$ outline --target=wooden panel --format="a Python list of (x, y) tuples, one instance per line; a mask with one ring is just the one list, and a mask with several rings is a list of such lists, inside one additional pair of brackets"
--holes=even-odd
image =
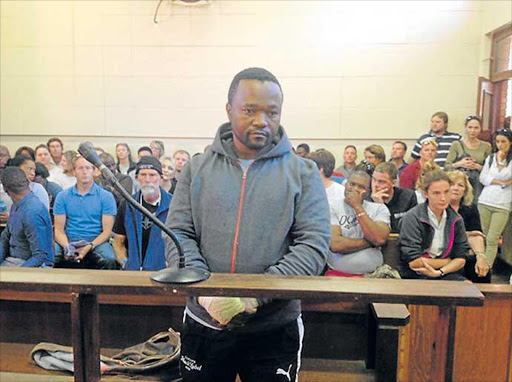
[(402, 329), (400, 337), (400, 345), (399, 362), (397, 376), (397, 381), (409, 382), (410, 381), (432, 381), (432, 365), (434, 358), (434, 349), (436, 338), (436, 330), (439, 308), (432, 306), (425, 306), (409, 305), (408, 309), (410, 313), (410, 323)]
[(208, 280), (190, 285), (160, 284), (150, 281), (150, 272), (130, 272), (97, 270), (90, 270), (86, 273), (80, 270), (66, 269), (34, 269), (6, 268), (2, 273), (0, 284), (1, 290), (15, 290), (33, 292), (67, 292), (72, 293), (138, 295), (142, 302), (146, 295), (161, 295), (191, 296), (200, 295), (255, 297), (319, 299), (337, 301), (402, 303), (415, 304), (479, 306), (483, 304), (483, 296), (473, 284), (465, 282), (417, 280), (365, 279), (337, 278), (333, 277), (292, 276), (244, 274), (212, 274)]
[(512, 311), (512, 304), (497, 300), (487, 300), (483, 307), (461, 307), (457, 309), (456, 348), (454, 363), (454, 381), (487, 381), (491, 382), (507, 380), (508, 368), (504, 365), (510, 365), (510, 358)]

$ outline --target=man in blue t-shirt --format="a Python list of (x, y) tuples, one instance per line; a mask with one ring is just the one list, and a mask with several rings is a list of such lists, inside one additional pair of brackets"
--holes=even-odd
[(74, 187), (70, 187), (57, 195), (54, 206), (54, 214), (56, 250), (55, 267), (89, 268), (104, 269), (116, 269), (117, 267), (112, 248), (108, 241), (110, 237), (116, 213), (116, 204), (113, 195), (94, 183), (94, 166), (84, 158), (79, 156), (73, 159), (73, 166), (77, 182)]

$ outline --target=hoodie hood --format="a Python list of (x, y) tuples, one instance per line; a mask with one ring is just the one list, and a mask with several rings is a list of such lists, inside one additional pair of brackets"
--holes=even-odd
[[(233, 159), (238, 160), (234, 146), (233, 139), (233, 132), (230, 121), (221, 125), (218, 130), (211, 148), (212, 151)], [(281, 156), (291, 151), (292, 146), (283, 127), (279, 126), (276, 135), (270, 144), (264, 148), (262, 150), (254, 160)]]

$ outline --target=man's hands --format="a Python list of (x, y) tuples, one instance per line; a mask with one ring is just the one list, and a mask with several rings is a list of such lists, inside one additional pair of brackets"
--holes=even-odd
[(361, 206), (363, 201), (363, 197), (365, 193), (365, 190), (358, 190), (354, 188), (353, 189), (347, 190), (345, 192), (345, 202), (354, 209)]
[(227, 325), (236, 316), (242, 313), (249, 315), (254, 313), (257, 311), (258, 303), (255, 298), (224, 297), (215, 297), (208, 296), (204, 297), (198, 297), (198, 303), (209, 313), (211, 317), (222, 325)]
[(389, 189), (386, 188), (379, 191), (373, 192), (371, 195), (371, 197), (374, 202), (381, 203), (383, 204), (389, 200), (390, 194)]

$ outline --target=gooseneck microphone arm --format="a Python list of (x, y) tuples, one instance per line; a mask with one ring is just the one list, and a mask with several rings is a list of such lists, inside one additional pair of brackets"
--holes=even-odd
[(106, 179), (108, 179), (125, 200), (149, 219), (171, 238), (175, 245), (178, 253), (179, 263), (178, 270), (167, 268), (152, 274), (151, 278), (156, 281), (171, 283), (191, 283), (201, 281), (207, 279), (211, 274), (207, 271), (190, 267), (185, 267), (185, 257), (183, 249), (177, 236), (170, 229), (143, 206), (134, 199), (119, 182), (113, 173), (105, 166), (96, 153), (92, 143), (87, 142), (79, 144), (78, 152), (88, 161), (98, 168)]

